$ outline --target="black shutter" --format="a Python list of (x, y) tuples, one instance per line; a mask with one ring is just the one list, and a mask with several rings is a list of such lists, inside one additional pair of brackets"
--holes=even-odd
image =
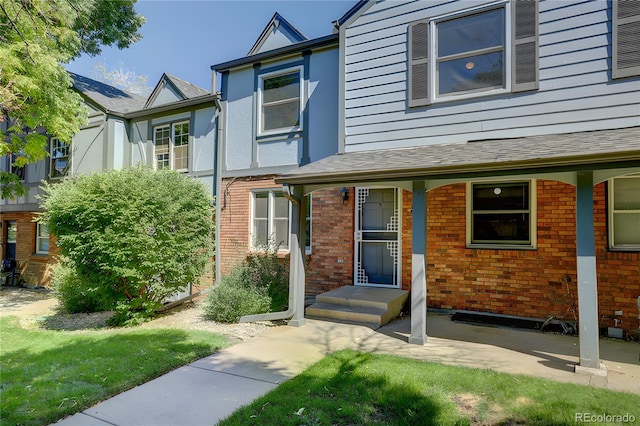
[(515, 0), (512, 4), (512, 92), (535, 90), (539, 89), (539, 29), (538, 18), (539, 12), (537, 0)]
[(408, 66), (408, 103), (409, 107), (417, 107), (429, 105), (429, 41), (428, 37), (429, 33), (429, 24), (428, 20), (420, 20), (409, 24), (408, 33), (408, 47), (409, 51)]
[(640, 0), (613, 0), (612, 5), (612, 74), (613, 78), (620, 78), (640, 75)]

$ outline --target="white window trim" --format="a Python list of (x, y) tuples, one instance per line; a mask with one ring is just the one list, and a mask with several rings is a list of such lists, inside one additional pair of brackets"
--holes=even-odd
[[(255, 204), (256, 195), (261, 194), (268, 193), (268, 212), (267, 216), (268, 224), (268, 229), (271, 230), (275, 229), (274, 221), (275, 205), (275, 198), (276, 194), (281, 194), (282, 190), (281, 188), (266, 188), (262, 189), (256, 189), (251, 191), (249, 223), (249, 246), (251, 252), (260, 252), (259, 248), (255, 246), (255, 231), (254, 226)], [(287, 249), (279, 248), (278, 253), (282, 253), (284, 254), (289, 253), (290, 242), (289, 240), (290, 236), (291, 216), (292, 212), (291, 203), (288, 199), (288, 214), (287, 245)], [(268, 238), (271, 239), (271, 234)]]
[[(300, 65), (272, 72), (265, 73), (259, 75), (257, 110), (257, 128), (258, 136), (281, 134), (285, 133), (298, 132), (302, 131), (304, 127), (303, 118), (303, 113), (304, 99), (306, 99), (304, 80), (304, 67)], [(264, 131), (263, 128), (263, 96), (264, 80), (282, 75), (293, 73), (294, 72), (298, 72), (299, 78), (299, 111), (298, 126), (278, 128)]]
[[(510, 1), (506, 0), (500, 1), (431, 18), (429, 21), (429, 73), (430, 77), (429, 86), (429, 97), (430, 103), (436, 103), (468, 99), (506, 93), (511, 93), (512, 88), (511, 55), (512, 48), (511, 37), (511, 8)], [(505, 15), (504, 54), (503, 52), (505, 84), (505, 88), (487, 90), (481, 89), (474, 91), (469, 91), (458, 94), (438, 95), (437, 52), (437, 24), (443, 21), (458, 18), (477, 13), (500, 8), (504, 8)]]
[(614, 237), (615, 236), (614, 229), (614, 213), (621, 214), (630, 213), (628, 214), (640, 213), (640, 209), (633, 209), (614, 211), (614, 181), (617, 179), (633, 178), (640, 179), (640, 175), (636, 174), (636, 175), (621, 176), (608, 180), (608, 195), (607, 200), (608, 212), (608, 237), (609, 249), (613, 251), (634, 251), (632, 252), (640, 251), (640, 244), (615, 244)]
[[(156, 129), (165, 127), (169, 127), (169, 169), (179, 172), (188, 172), (191, 161), (189, 154), (191, 142), (191, 124), (190, 120), (183, 120), (179, 121), (155, 125), (152, 127), (153, 139), (153, 165), (154, 169), (158, 170), (157, 164), (156, 147)], [(174, 169), (174, 150), (176, 147), (174, 143), (175, 139), (175, 126), (183, 124), (189, 124), (189, 131), (187, 145), (187, 168)]]
[[(526, 250), (537, 249), (537, 183), (536, 179), (515, 179), (503, 180), (487, 179), (485, 180), (477, 180), (466, 182), (466, 248), (481, 248), (511, 250), (515, 249)], [(494, 183), (498, 185), (506, 183), (512, 183), (515, 182), (529, 182), (529, 213), (530, 217), (529, 224), (529, 228), (530, 244), (504, 243), (497, 242), (493, 243), (472, 243), (472, 226), (473, 216), (472, 212), (473, 198), (473, 191), (472, 189), (474, 184), (481, 184)]]
[[(41, 241), (45, 239), (46, 238), (40, 235), (41, 223), (37, 223), (36, 226), (36, 251), (35, 249), (36, 254), (40, 254), (47, 255), (49, 254), (49, 249), (45, 250), (41, 250)], [(48, 245), (50, 245), (50, 235), (47, 231), (46, 241), (47, 240)]]

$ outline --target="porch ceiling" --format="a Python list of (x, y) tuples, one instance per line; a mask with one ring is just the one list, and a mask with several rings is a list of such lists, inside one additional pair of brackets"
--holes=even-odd
[(345, 182), (371, 182), (446, 178), (456, 176), (476, 177), (505, 174), (596, 169), (640, 166), (640, 127), (536, 136), (508, 139), (473, 141), (463, 143), (430, 145), (419, 147), (353, 152), (334, 155), (317, 161), (285, 174), (276, 179), (277, 184), (327, 184)]

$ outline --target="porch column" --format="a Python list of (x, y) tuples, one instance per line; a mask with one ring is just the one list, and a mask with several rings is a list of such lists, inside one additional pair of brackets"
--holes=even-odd
[(290, 240), (289, 244), (290, 254), (290, 271), (289, 280), (295, 285), (290, 285), (290, 289), (294, 291), (293, 297), (289, 299), (294, 301), (293, 312), (293, 316), (287, 325), (296, 326), (301, 326), (305, 324), (304, 312), (305, 290), (305, 282), (306, 278), (304, 261), (305, 257), (306, 219), (306, 197), (301, 186), (297, 186), (292, 189), (292, 195), (299, 200), (298, 205), (291, 203), (292, 207), (292, 218)]
[(425, 260), (426, 248), (426, 193), (424, 181), (413, 181), (412, 208), (412, 269), (411, 292), (411, 334), (408, 340), (410, 344), (424, 345), (427, 339), (426, 332), (427, 293), (426, 284), (426, 264)]
[(578, 296), (580, 356), (580, 363), (576, 368), (576, 372), (594, 373), (594, 370), (600, 370), (599, 349), (599, 337), (597, 285), (593, 206), (593, 171), (577, 172), (576, 212), (577, 262)]

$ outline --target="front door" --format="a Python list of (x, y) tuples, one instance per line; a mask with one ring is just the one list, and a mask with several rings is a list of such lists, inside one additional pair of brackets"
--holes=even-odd
[(400, 239), (401, 233), (398, 209), (398, 191), (394, 188), (356, 188), (356, 216), (354, 278), (355, 285), (383, 287), (400, 287)]

